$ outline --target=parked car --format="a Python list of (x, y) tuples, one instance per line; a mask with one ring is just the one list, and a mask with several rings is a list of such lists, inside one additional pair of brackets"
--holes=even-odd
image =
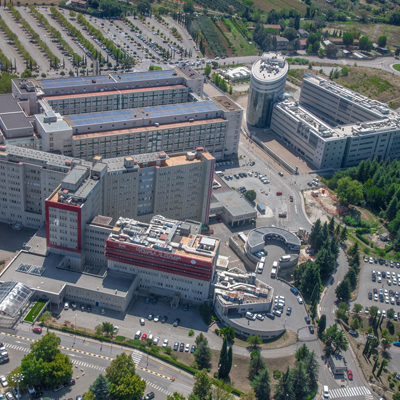
[(184, 343), (180, 343), (179, 350), (181, 352), (185, 351), (184, 350), (184, 346), (185, 347)]
[(179, 342), (175, 342), (173, 348), (174, 351), (177, 351), (179, 347)]
[(193, 344), (191, 347), (191, 351), (189, 352), (194, 353), (196, 349), (196, 345)]
[(297, 298), (299, 304), (303, 304), (303, 300), (299, 295)]
[(348, 370), (347, 372), (348, 378), (349, 380), (353, 380), (353, 375), (351, 370)]
[(8, 382), (5, 376), (6, 375), (1, 375), (0, 378), (1, 385), (4, 387), (7, 387), (8, 386)]
[(36, 327), (32, 329), (33, 334), (34, 333), (41, 334), (42, 332), (42, 328), (38, 327)]
[(310, 333), (313, 334), (314, 334), (314, 327), (310, 325), (309, 328)]
[(142, 318), (140, 318), (140, 325), (143, 326), (145, 325), (145, 320)]
[(168, 345), (168, 339), (164, 339), (164, 341), (162, 347), (167, 347)]
[(148, 393), (144, 396), (144, 400), (150, 400), (155, 398), (155, 396), (154, 392), (150, 392)]
[(271, 319), (274, 320), (275, 319), (275, 315), (272, 313), (267, 313), (266, 316)]
[(293, 308), (289, 307), (287, 309), (286, 315), (289, 316), (291, 315), (292, 309)]
[(307, 316), (305, 318), (306, 323), (309, 325), (311, 322), (310, 318)]
[(180, 322), (180, 318), (176, 318), (176, 319), (173, 324), (174, 327), (177, 327), (178, 326)]
[(400, 341), (393, 341), (393, 345), (397, 347), (400, 347)]
[(349, 330), (348, 333), (353, 336), (358, 336), (358, 332), (354, 330)]

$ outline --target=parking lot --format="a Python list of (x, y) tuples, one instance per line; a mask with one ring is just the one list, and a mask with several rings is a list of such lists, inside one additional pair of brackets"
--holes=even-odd
[[(399, 319), (400, 305), (400, 264), (395, 262), (392, 263), (389, 261), (376, 259), (367, 257), (362, 260), (362, 267), (360, 279), (360, 290), (356, 302), (361, 304), (365, 307), (377, 306), (381, 312), (387, 315), (387, 311), (391, 308), (395, 309), (396, 315), (395, 320)], [(376, 274), (372, 274), (374, 270)]]
[[(101, 325), (104, 322), (109, 322), (118, 328), (118, 335), (133, 339), (138, 330), (146, 336), (153, 335), (153, 339), (159, 337), (158, 345), (161, 346), (166, 338), (169, 346), (173, 347), (174, 342), (189, 344), (190, 348), (194, 343), (195, 336), (201, 332), (207, 332), (208, 328), (201, 318), (197, 307), (188, 307), (188, 311), (184, 311), (182, 302), (177, 309), (171, 307), (169, 302), (161, 298), (159, 298), (156, 304), (146, 303), (146, 297), (139, 297), (129, 308), (126, 313), (105, 310), (105, 314), (103, 316), (99, 307), (91, 307), (91, 312), (81, 310), (81, 305), (77, 304), (75, 311), (71, 308), (62, 311), (59, 321), (61, 323), (68, 321), (73, 324), (76, 317), (76, 324), (79, 329), (90, 329), (94, 330), (97, 325)], [(178, 326), (174, 328), (173, 324), (178, 317), (180, 321)], [(195, 335), (189, 337), (189, 329), (195, 330)], [(161, 319), (166, 316), (167, 318), (166, 322), (162, 324)], [(139, 322), (142, 318), (144, 321), (144, 326)], [(148, 315), (152, 316), (151, 321)], [(158, 315), (158, 321), (155, 320)]]

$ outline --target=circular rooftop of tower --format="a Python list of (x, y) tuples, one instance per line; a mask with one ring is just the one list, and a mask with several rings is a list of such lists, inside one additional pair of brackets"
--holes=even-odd
[(266, 83), (281, 79), (282, 77), (286, 77), (288, 70), (288, 64), (285, 56), (279, 53), (272, 52), (268, 52), (263, 54), (260, 59), (253, 64), (251, 72), (255, 79), (261, 82), (265, 81)]

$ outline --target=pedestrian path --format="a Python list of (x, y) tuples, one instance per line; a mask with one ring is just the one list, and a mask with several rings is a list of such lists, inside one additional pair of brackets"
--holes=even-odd
[(78, 360), (74, 359), (71, 359), (72, 363), (77, 367), (82, 367), (94, 369), (102, 371), (105, 371), (106, 369), (107, 368), (97, 365), (93, 364)]
[(360, 396), (365, 396), (368, 400), (373, 397), (366, 397), (371, 395), (370, 391), (367, 387), (364, 386), (360, 387), (351, 387), (336, 389), (329, 390), (330, 398), (344, 398)]
[(139, 365), (140, 362), (142, 358), (143, 354), (140, 352), (133, 351), (131, 355), (132, 358), (136, 366)]
[(146, 384), (147, 386), (146, 390), (148, 389), (148, 385), (149, 386), (158, 391), (167, 395), (172, 395), (173, 393), (159, 386), (148, 380), (146, 380)]

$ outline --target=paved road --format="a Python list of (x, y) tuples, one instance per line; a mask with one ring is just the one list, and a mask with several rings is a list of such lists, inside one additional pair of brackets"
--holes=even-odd
[[(74, 371), (73, 376), (77, 382), (75, 386), (63, 390), (59, 392), (59, 396), (65, 396), (71, 394), (75, 396), (86, 391), (98, 374), (104, 374), (107, 367), (116, 355), (126, 351), (131, 354), (134, 361), (137, 366), (137, 372), (147, 382), (146, 391), (154, 391), (159, 399), (164, 399), (175, 391), (187, 395), (191, 392), (193, 384), (193, 380), (191, 376), (150, 357), (149, 358), (137, 351), (123, 348), (119, 346), (111, 346), (108, 344), (101, 345), (97, 342), (80, 338), (75, 339), (73, 335), (66, 335), (56, 332), (61, 339), (61, 351), (69, 355), (74, 365)], [(0, 332), (0, 339), (8, 349), (10, 356), (10, 363), (6, 364), (2, 369), (3, 373), (7, 374), (20, 363), (22, 359), (29, 351), (29, 346), (39, 337), (29, 331), (22, 330), (11, 333)], [(54, 393), (51, 392), (50, 398), (56, 398)]]

